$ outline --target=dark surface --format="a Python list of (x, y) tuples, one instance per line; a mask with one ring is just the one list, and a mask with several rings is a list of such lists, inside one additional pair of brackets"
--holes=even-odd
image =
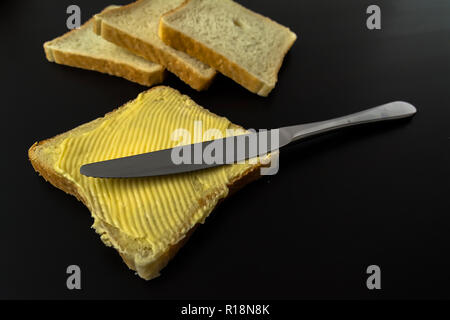
[[(1, 165), (3, 172), (2, 194), (0, 298), (256, 298), (450, 298), (450, 275), (450, 168), (450, 1), (376, 1), (382, 10), (382, 31), (369, 31), (366, 27), (366, 8), (372, 1), (290, 0), (238, 1), (248, 7), (289, 27), (300, 36), (281, 69), (278, 85), (268, 98), (257, 97), (221, 75), (209, 90), (198, 94), (172, 75), (165, 83), (181, 91), (212, 111), (246, 127), (271, 128), (330, 118), (395, 100), (412, 102), (420, 111), (412, 121), (375, 125), (343, 131), (305, 142), (282, 152), (280, 174), (254, 182), (222, 204), (194, 234), (189, 242), (163, 271), (160, 278), (146, 283), (129, 271), (115, 250), (105, 247), (91, 227), (92, 221), (89, 212), (79, 201), (50, 185), (35, 173), (27, 159), (27, 150), (35, 141), (48, 138), (103, 115), (134, 97), (145, 88), (123, 79), (49, 63), (45, 60), (42, 43), (66, 32), (66, 7), (74, 2), (82, 8), (82, 22), (111, 2), (80, 0), (79, 1), (2, 1), (0, 27), (3, 46), (1, 52), (2, 69), (3, 143)], [(382, 272), (382, 291), (369, 291), (366, 287), (366, 267), (372, 264), (380, 265)], [(82, 270), (82, 291), (66, 290), (66, 266), (78, 264)]]

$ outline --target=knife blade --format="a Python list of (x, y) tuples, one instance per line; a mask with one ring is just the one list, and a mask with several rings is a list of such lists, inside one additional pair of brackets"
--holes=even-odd
[(315, 135), (342, 128), (367, 123), (398, 119), (413, 116), (417, 111), (415, 107), (407, 102), (397, 101), (341, 117), (323, 121), (269, 130), (264, 130), (218, 139), (146, 153), (114, 159), (85, 164), (80, 167), (80, 173), (88, 177), (103, 178), (128, 178), (156, 176), (181, 173), (205, 169), (227, 164), (235, 163), (265, 155), (281, 148), (292, 142)]

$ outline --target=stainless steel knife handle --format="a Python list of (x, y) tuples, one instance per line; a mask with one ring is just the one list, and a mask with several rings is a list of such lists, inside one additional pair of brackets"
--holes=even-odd
[(291, 135), (291, 140), (292, 142), (306, 137), (341, 128), (367, 123), (398, 119), (413, 116), (417, 111), (415, 107), (407, 102), (397, 101), (398, 102), (393, 102), (352, 114), (324, 121), (281, 128)]

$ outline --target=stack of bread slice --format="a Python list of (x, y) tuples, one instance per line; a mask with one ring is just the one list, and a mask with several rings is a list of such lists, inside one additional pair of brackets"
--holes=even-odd
[(287, 28), (265, 17), (255, 13), (230, 0), (139, 0), (126, 6), (109, 8), (96, 15), (81, 28), (72, 31), (44, 45), (48, 60), (64, 64), (116, 75), (149, 86), (162, 81), (165, 69), (175, 74), (183, 81), (196, 90), (203, 90), (209, 87), (216, 74), (216, 70), (240, 84), (250, 91), (266, 97), (275, 86), (283, 59), (297, 38), (295, 34)]

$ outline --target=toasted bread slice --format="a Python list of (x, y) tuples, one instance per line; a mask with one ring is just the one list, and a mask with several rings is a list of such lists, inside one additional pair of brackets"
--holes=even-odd
[(196, 90), (204, 90), (210, 85), (216, 73), (214, 69), (183, 52), (178, 51), (168, 46), (162, 42), (158, 35), (159, 22), (161, 15), (179, 6), (184, 0), (140, 0), (133, 3), (95, 16), (96, 22), (96, 26), (95, 31), (105, 39), (131, 51), (132, 52), (149, 60), (160, 64), (176, 75), (183, 81)]
[[(53, 40), (44, 43), (44, 48), (47, 59), (51, 62), (100, 72), (121, 77), (145, 86), (151, 86), (162, 82), (164, 78), (164, 68), (160, 65), (146, 60), (133, 54), (127, 50), (105, 40), (94, 33), (94, 20), (91, 19), (78, 29), (75, 29)], [(120, 6), (109, 6), (102, 12), (106, 12)]]
[(195, 123), (201, 121), (204, 133), (211, 128), (226, 133), (226, 129), (241, 129), (224, 118), (213, 114), (194, 103), (191, 99), (168, 87), (159, 86), (142, 93), (137, 98), (103, 117), (47, 140), (36, 143), (29, 149), (29, 158), (35, 170), (56, 187), (75, 196), (88, 207), (94, 219), (93, 227), (106, 245), (114, 247), (120, 254), (128, 266), (145, 279), (154, 278), (181, 246), (197, 224), (202, 223), (221, 200), (228, 196), (231, 191), (258, 177), (262, 162), (229, 165), (183, 174), (155, 177), (124, 179), (104, 179), (92, 178), (81, 175), (79, 171), (81, 165), (88, 163), (174, 147), (180, 141), (173, 141), (171, 135), (177, 129), (184, 129), (195, 135)]
[(284, 57), (298, 37), (287, 28), (265, 17), (255, 13), (230, 0), (187, 0), (182, 6), (162, 16), (159, 31), (160, 38), (167, 44), (176, 49), (183, 51), (207, 64), (229, 77), (249, 90), (262, 96), (267, 96), (274, 87), (278, 78), (278, 72), (282, 64)]

